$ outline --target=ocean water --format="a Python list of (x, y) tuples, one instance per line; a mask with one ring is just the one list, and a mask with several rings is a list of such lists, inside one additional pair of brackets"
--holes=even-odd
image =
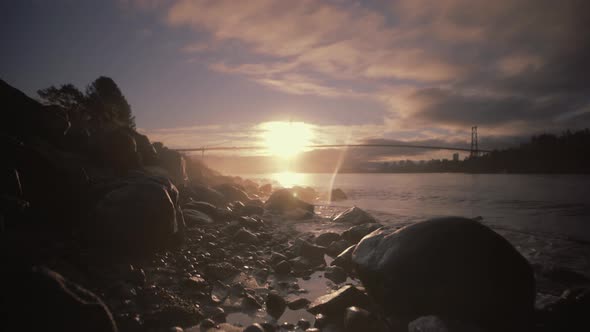
[[(439, 216), (455, 216), (476, 217), (509, 240), (526, 257), (533, 263), (544, 265), (564, 267), (590, 276), (590, 175), (537, 175), (437, 173), (427, 174), (340, 174), (276, 173), (270, 174), (242, 175), (262, 183), (268, 181), (288, 187), (295, 185), (314, 187), (320, 194), (329, 192), (331, 188), (340, 188), (348, 195), (347, 201), (331, 202), (325, 198), (315, 201), (317, 214), (329, 217), (351, 206), (357, 206), (370, 212), (383, 224), (407, 224)], [(323, 232), (333, 225), (311, 225), (307, 230)]]

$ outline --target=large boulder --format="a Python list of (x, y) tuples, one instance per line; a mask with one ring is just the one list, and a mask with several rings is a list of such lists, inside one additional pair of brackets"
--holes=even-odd
[(142, 165), (151, 165), (149, 166), (157, 165), (158, 161), (158, 156), (156, 151), (154, 147), (147, 136), (139, 133), (135, 131), (131, 131), (136, 143), (137, 152), (141, 158)]
[(396, 231), (388, 228), (381, 228), (363, 238), (353, 253), (353, 263), (360, 278), (374, 302), (379, 305), (383, 313), (400, 321), (409, 322), (421, 316), (436, 315), (471, 323), (494, 330), (522, 330), (533, 312), (535, 293), (535, 284), (532, 267), (509, 242), (487, 227), (471, 219), (456, 217), (448, 217), (429, 220), (411, 225)]
[(366, 224), (357, 225), (352, 227), (348, 229), (342, 233), (342, 238), (347, 241), (351, 243), (357, 243), (365, 236), (383, 226), (378, 223), (364, 223)]
[(111, 168), (118, 174), (124, 174), (130, 170), (137, 169), (141, 167), (141, 161), (137, 149), (137, 145), (134, 137), (127, 128), (114, 127), (108, 128), (98, 134), (92, 136), (93, 140), (92, 143), (95, 152), (93, 157), (100, 166)]
[[(177, 207), (178, 193), (173, 185), (164, 179), (155, 177), (144, 176), (131, 178), (111, 184), (109, 190), (97, 203), (94, 210), (90, 236), (99, 244), (114, 248), (126, 248), (131, 250), (148, 251), (168, 246), (181, 236), (184, 226), (181, 212)], [(128, 245), (133, 242), (133, 246)]]
[(377, 221), (368, 213), (358, 207), (354, 206), (354, 207), (348, 209), (342, 212), (336, 216), (333, 220), (333, 222), (347, 224), (355, 225), (359, 225), (369, 223), (376, 223)]
[(250, 199), (246, 193), (246, 192), (237, 186), (229, 183), (225, 183), (212, 187), (217, 191), (221, 193), (225, 198), (227, 202), (231, 202), (238, 201), (244, 203), (250, 202)]
[(314, 205), (305, 202), (295, 197), (291, 191), (287, 189), (279, 189), (272, 193), (272, 194), (268, 199), (265, 204), (265, 209), (275, 212), (284, 213), (298, 209), (311, 213), (315, 212), (314, 211)]
[(156, 144), (155, 146), (158, 156), (159, 162), (159, 166), (166, 170), (170, 177), (176, 185), (179, 185), (186, 182), (188, 179), (186, 168), (186, 161), (181, 153), (167, 148), (160, 144)]
[(209, 203), (213, 205), (218, 206), (225, 204), (225, 198), (223, 194), (216, 190), (208, 186), (201, 184), (193, 184), (188, 187), (187, 191), (189, 196), (194, 200)]

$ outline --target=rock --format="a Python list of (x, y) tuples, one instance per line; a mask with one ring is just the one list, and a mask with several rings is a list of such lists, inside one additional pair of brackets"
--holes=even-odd
[(27, 268), (5, 266), (0, 281), (0, 289), (2, 296), (0, 303), (0, 314), (2, 318), (2, 323), (5, 328), (18, 327), (25, 330), (38, 331), (62, 331), (66, 332), (83, 331), (99, 332), (104, 331), (117, 331), (112, 315), (106, 305), (94, 294), (82, 287), (66, 279), (58, 273), (43, 267)]
[(339, 240), (340, 240), (340, 235), (337, 233), (331, 232), (328, 232), (318, 235), (314, 242), (317, 245), (325, 247), (329, 246), (332, 242)]
[(274, 270), (277, 274), (282, 275), (286, 275), (290, 273), (291, 271), (291, 266), (288, 261), (282, 260), (282, 261), (275, 265)]
[(214, 218), (218, 217), (218, 210), (216, 206), (210, 203), (201, 201), (195, 201), (191, 200), (183, 205), (183, 210), (186, 209), (195, 210), (203, 213), (207, 215), (212, 218)]
[(355, 206), (348, 209), (337, 215), (333, 220), (333, 222), (340, 223), (355, 225), (370, 223), (376, 223), (377, 221), (369, 214), (363, 210)]
[(214, 263), (207, 265), (206, 269), (207, 275), (219, 280), (224, 280), (233, 277), (239, 273), (240, 271), (229, 263), (225, 262), (219, 263)]
[(279, 189), (272, 193), (272, 194), (268, 199), (265, 204), (265, 209), (275, 212), (280, 213), (285, 213), (296, 209), (300, 209), (313, 214), (314, 210), (314, 206), (299, 199), (294, 196), (290, 190), (286, 189)]
[(227, 202), (238, 201), (242, 203), (245, 203), (251, 200), (246, 193), (235, 185), (229, 183), (225, 183), (212, 187), (217, 191), (223, 194)]
[(309, 203), (313, 203), (316, 199), (318, 195), (317, 196), (317, 192), (314, 189), (310, 187), (305, 187), (295, 186), (290, 189), (290, 190), (293, 195), (299, 199)]
[(302, 243), (299, 249), (299, 255), (303, 256), (303, 257), (308, 259), (312, 262), (317, 264), (321, 264), (325, 263), (324, 259), (324, 255), (326, 251), (325, 247), (315, 245), (310, 243), (306, 241), (302, 241)]
[(264, 328), (259, 324), (257, 323), (253, 323), (255, 324), (250, 325), (243, 330), (243, 332), (265, 332)]
[(200, 327), (203, 329), (208, 329), (213, 328), (217, 325), (216, 324), (212, 319), (205, 319), (200, 323)]
[(157, 145), (159, 146), (155, 146), (158, 156), (158, 165), (167, 171), (167, 173), (176, 185), (180, 184), (185, 183), (188, 179), (186, 168), (186, 162), (182, 154), (176, 151)]
[(329, 316), (339, 316), (343, 315), (346, 308), (353, 306), (364, 308), (368, 308), (369, 300), (366, 294), (355, 287), (351, 285), (346, 285), (331, 293), (320, 297), (319, 297), (310, 304), (307, 310), (311, 313), (316, 315), (320, 313)]
[(301, 297), (288, 302), (287, 305), (288, 308), (292, 310), (299, 310), (305, 308), (310, 302), (308, 299)]
[(378, 223), (367, 223), (351, 227), (342, 233), (342, 238), (347, 241), (354, 244), (358, 243), (363, 237), (383, 226)]
[(341, 268), (346, 272), (350, 273), (351, 272), (353, 268), (352, 259), (352, 254), (354, 250), (356, 247), (356, 245), (352, 245), (343, 251), (332, 261), (330, 265), (333, 266), (337, 266)]
[(206, 214), (202, 212), (196, 210), (188, 209), (183, 209), (182, 211), (186, 225), (192, 227), (200, 225), (209, 224), (210, 224), (214, 223), (213, 219)]
[(261, 206), (249, 204), (247, 204), (239, 210), (240, 215), (245, 216), (254, 216), (252, 215), (262, 216), (264, 213), (264, 208)]
[(289, 210), (283, 213), (284, 218), (287, 220), (304, 220), (313, 218), (314, 214), (306, 210), (300, 208), (296, 208), (296, 209)]
[(147, 136), (136, 132), (137, 131), (131, 131), (131, 134), (136, 142), (137, 152), (141, 158), (141, 164), (146, 165), (153, 166), (158, 164), (158, 155), (154, 147)]
[(321, 329), (325, 327), (328, 323), (328, 318), (326, 315), (322, 314), (318, 314), (315, 316), (314, 327)]
[(310, 260), (300, 256), (293, 259), (289, 260), (289, 264), (290, 263), (293, 270), (293, 271), (298, 272), (304, 272), (314, 267), (315, 265)]
[(335, 241), (331, 243), (326, 250), (326, 254), (330, 256), (331, 257), (336, 257), (349, 247), (350, 247), (350, 243), (348, 241), (344, 240), (338, 240), (340, 241)]
[(257, 235), (249, 231), (244, 228), (241, 228), (241, 229), (237, 231), (233, 237), (233, 240), (237, 242), (238, 243), (255, 244), (259, 242), (259, 239)]
[(168, 181), (167, 185), (160, 179), (145, 176), (127, 179), (113, 184), (113, 188), (100, 199), (94, 208), (93, 216), (88, 235), (96, 244), (119, 250), (124, 249), (136, 252), (142, 252), (160, 249), (169, 246), (183, 230), (184, 225), (183, 220), (179, 221), (177, 217), (176, 201), (178, 193), (173, 185)]
[(196, 290), (201, 290), (205, 289), (208, 285), (208, 283), (202, 277), (198, 276), (192, 276), (185, 280), (185, 285), (190, 288)]
[(347, 200), (348, 198), (346, 194), (340, 188), (336, 188), (331, 191), (330, 200), (333, 201), (338, 201)]
[(331, 267), (327, 267), (325, 273), (324, 272), (324, 277), (334, 282), (335, 283), (340, 283), (345, 282), (347, 278), (347, 274), (346, 273), (341, 267), (335, 266), (329, 266)]
[(127, 129), (116, 127), (99, 132), (94, 139), (93, 144), (95, 148), (95, 157), (102, 166), (112, 168), (118, 175), (124, 175), (129, 170), (140, 168), (141, 164), (140, 156), (137, 151), (137, 145), (132, 132)]
[(590, 309), (590, 289), (586, 288), (567, 289), (557, 300), (547, 305), (538, 311), (538, 315), (537, 323), (542, 327), (541, 331), (557, 331), (561, 330), (566, 326), (588, 326), (588, 313)]
[(226, 200), (223, 194), (212, 188), (208, 186), (200, 184), (191, 184), (188, 189), (190, 195), (194, 201), (200, 201), (204, 202), (209, 203), (215, 206), (220, 206), (226, 202)]
[(447, 326), (443, 320), (436, 316), (424, 316), (412, 321), (408, 324), (408, 332), (450, 332)]
[(272, 252), (270, 259), (271, 263), (275, 264), (280, 262), (281, 261), (289, 259), (284, 255), (280, 253), (276, 252)]
[(203, 319), (203, 314), (197, 307), (187, 306), (173, 305), (171, 306), (167, 306), (161, 309), (151, 313), (145, 317), (145, 325), (147, 329), (158, 329), (167, 328), (171, 326), (175, 326), (188, 327), (196, 325)]
[(166, 331), (169, 332), (183, 332), (184, 330), (183, 328), (176, 326), (172, 327), (171, 327)]
[(272, 184), (271, 186), (270, 182), (259, 187), (259, 192), (264, 195), (267, 195), (271, 193), (272, 191)]
[(411, 225), (394, 232), (391, 228), (382, 228), (364, 237), (353, 252), (353, 263), (360, 278), (373, 300), (386, 314), (410, 321), (418, 317), (432, 313), (468, 323), (497, 330), (524, 328), (533, 311), (535, 295), (535, 283), (531, 266), (504, 238), (485, 226), (470, 219), (455, 217), (433, 219)]
[(344, 328), (346, 332), (366, 331), (369, 332), (374, 331), (378, 331), (375, 324), (376, 320), (367, 310), (357, 307), (353, 306), (347, 308), (344, 321)]
[(285, 301), (276, 291), (272, 291), (268, 293), (266, 300), (266, 310), (273, 318), (278, 319), (284, 312), (287, 306)]
[(222, 323), (226, 322), (226, 317), (227, 315), (224, 309), (220, 307), (215, 307), (208, 313), (211, 318), (212, 319), (217, 323)]
[(297, 327), (302, 330), (304, 330), (308, 329), (311, 325), (311, 323), (307, 320), (303, 318), (301, 318), (297, 323)]

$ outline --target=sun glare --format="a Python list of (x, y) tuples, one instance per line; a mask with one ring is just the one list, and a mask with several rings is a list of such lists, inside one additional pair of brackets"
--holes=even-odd
[(297, 154), (305, 150), (306, 146), (310, 145), (313, 134), (312, 130), (312, 126), (303, 122), (266, 122), (261, 125), (263, 132), (262, 136), (265, 145), (269, 153), (286, 159), (294, 157)]
[(296, 185), (302, 185), (304, 181), (305, 176), (306, 175), (302, 173), (298, 173), (287, 171), (279, 173), (274, 173), (272, 176), (273, 179), (279, 183), (282, 187), (286, 188), (290, 188)]

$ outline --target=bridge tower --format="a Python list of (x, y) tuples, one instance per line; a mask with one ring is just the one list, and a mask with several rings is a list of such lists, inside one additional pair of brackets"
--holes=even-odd
[(471, 129), (471, 141), (470, 154), (470, 158), (471, 158), (479, 156), (478, 139), (477, 126), (473, 126)]

